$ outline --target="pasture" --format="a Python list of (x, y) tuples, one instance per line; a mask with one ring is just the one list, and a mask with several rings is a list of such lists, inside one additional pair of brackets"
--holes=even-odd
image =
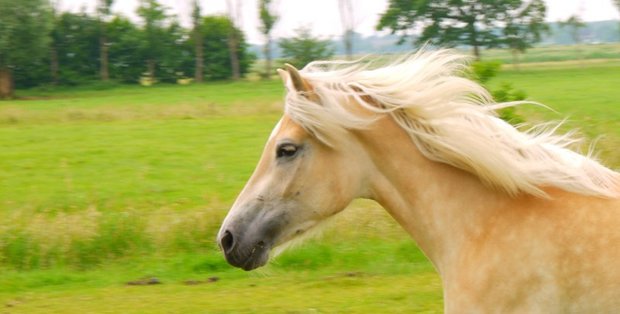
[[(613, 43), (603, 43), (599, 44), (562, 45), (543, 46), (527, 49), (527, 53), (518, 55), (518, 61), (524, 63), (547, 62), (570, 61), (575, 61), (580, 59), (585, 60), (595, 60), (618, 59), (620, 56), (620, 45)], [(505, 64), (514, 62), (513, 55), (509, 50), (503, 49), (490, 49), (483, 52), (484, 59), (500, 60)]]
[[(442, 312), (440, 282), (427, 260), (403, 231), (373, 202), (359, 201), (333, 220), (323, 237), (281, 255), (269, 266), (249, 274), (226, 265), (214, 243), (215, 233), (224, 215), (253, 169), (269, 132), (281, 114), (283, 89), (279, 80), (179, 86), (129, 87), (95, 90), (24, 91), (21, 100), (0, 103), (0, 303), (9, 313), (92, 312), (158, 313), (179, 312), (263, 313), (380, 312)], [(599, 62), (569, 62), (529, 65), (516, 72), (510, 66), (491, 82), (492, 87), (506, 81), (525, 91), (530, 99), (544, 103), (558, 112), (529, 105), (517, 110), (531, 122), (568, 119), (563, 129), (578, 128), (588, 139), (595, 139), (600, 159), (613, 168), (620, 168), (620, 61), (606, 59)], [(127, 285), (128, 282), (154, 277), (163, 283), (156, 285)]]

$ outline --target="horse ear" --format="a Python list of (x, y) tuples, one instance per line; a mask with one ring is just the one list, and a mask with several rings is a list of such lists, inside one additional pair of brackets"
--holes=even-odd
[(288, 72), (282, 69), (278, 68), (277, 71), (278, 74), (284, 83), (286, 85), (289, 78)]
[(293, 66), (287, 63), (284, 66), (289, 75), (290, 78), (296, 91), (301, 92), (307, 92), (305, 93), (311, 92), (311, 89), (307, 82), (303, 79), (299, 73), (299, 71)]
[(284, 67), (284, 69), (278, 69), (277, 71), (281, 78), (284, 82), (285, 86), (289, 87), (289, 80), (292, 84), (292, 88), (301, 95), (314, 102), (319, 103), (319, 98), (314, 92), (310, 84), (305, 80), (301, 76), (298, 70), (293, 66), (287, 63)]

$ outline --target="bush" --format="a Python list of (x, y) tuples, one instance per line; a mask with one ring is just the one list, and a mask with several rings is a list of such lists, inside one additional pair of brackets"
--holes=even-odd
[(293, 38), (287, 38), (280, 41), (279, 45), (282, 50), (283, 57), (290, 63), (298, 68), (302, 68), (307, 64), (313, 61), (327, 59), (333, 56), (334, 51), (329, 40), (321, 40), (312, 36), (310, 30), (306, 28), (301, 28), (296, 30), (297, 36)]
[[(472, 78), (484, 85), (492, 78), (495, 77), (501, 68), (501, 63), (497, 61), (477, 61), (471, 65), (472, 73)], [(524, 91), (515, 89), (511, 83), (506, 82), (502, 82), (499, 88), (490, 91), (495, 101), (500, 102), (507, 102), (524, 100), (527, 96)], [(525, 119), (517, 113), (515, 107), (509, 107), (499, 110), (498, 113), (500, 118), (509, 123), (514, 125), (524, 123)]]
[(491, 78), (495, 77), (501, 68), (501, 62), (497, 61), (486, 61), (484, 62), (480, 61), (476, 61), (471, 65), (473, 77), (473, 79), (483, 84), (487, 83)]
[[(235, 32), (238, 42), (237, 52), (239, 60), (240, 73), (242, 77), (249, 71), (250, 67), (257, 57), (249, 51), (248, 44), (242, 31), (234, 26), (232, 22), (228, 17), (222, 16), (205, 16), (202, 21), (203, 47), (205, 52), (204, 63), (205, 78), (209, 80), (216, 80), (229, 79), (233, 76), (230, 58), (230, 48), (228, 44), (228, 39), (231, 32)], [(184, 74), (192, 76), (194, 69), (193, 56), (184, 70)], [(189, 49), (193, 55), (193, 50)]]

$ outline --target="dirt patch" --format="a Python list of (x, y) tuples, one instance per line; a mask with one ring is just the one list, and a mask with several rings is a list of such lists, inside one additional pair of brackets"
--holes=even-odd
[(158, 278), (152, 277), (147, 277), (136, 280), (127, 282), (126, 285), (132, 286), (136, 286), (155, 285), (162, 284), (162, 283)]
[(210, 277), (204, 280), (194, 280), (192, 279), (184, 281), (183, 284), (188, 285), (197, 285), (216, 282), (220, 280), (220, 278), (216, 276), (212, 277)]

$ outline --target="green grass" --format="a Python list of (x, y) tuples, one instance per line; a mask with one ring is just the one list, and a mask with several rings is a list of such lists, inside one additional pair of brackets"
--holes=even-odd
[(440, 313), (442, 309), (440, 283), (437, 277), (431, 272), (421, 273), (411, 277), (401, 275), (379, 275), (360, 273), (295, 273), (288, 272), (232, 279), (224, 278), (217, 282), (190, 286), (175, 282), (159, 285), (140, 287), (118, 285), (101, 288), (84, 287), (78, 290), (59, 290), (31, 293), (1, 300), (11, 313), (84, 313), (85, 310), (92, 313), (343, 313)]
[[(596, 150), (603, 162), (616, 168), (620, 167), (620, 87), (620, 60), (609, 60), (604, 62), (583, 65), (575, 62), (568, 62), (560, 66), (553, 64), (548, 65), (540, 64), (535, 67), (525, 68), (519, 71), (513, 70), (509, 67), (493, 80), (493, 85), (503, 82), (512, 82), (515, 87), (525, 91), (530, 99), (544, 104), (550, 107), (553, 111), (534, 106), (524, 106), (518, 109), (531, 123), (566, 119), (564, 130), (576, 129), (585, 137), (596, 141)], [(583, 150), (587, 151), (589, 145), (584, 145)]]
[[(616, 43), (606, 43), (604, 44), (587, 44), (559, 46), (561, 45), (537, 47), (528, 49), (525, 54), (520, 54), (518, 57), (520, 63), (571, 61), (582, 59), (582, 60), (599, 59), (620, 59), (620, 44)], [(481, 52), (484, 59), (490, 59), (499, 60), (507, 64), (514, 63), (513, 54), (509, 50), (503, 49), (492, 49)]]
[[(0, 307), (11, 313), (125, 312), (130, 313), (296, 313), (339, 312), (355, 313), (442, 312), (440, 281), (427, 260), (395, 222), (373, 202), (357, 202), (334, 220), (322, 238), (286, 252), (267, 267), (250, 274), (227, 266), (214, 244), (215, 233), (225, 213), (251, 173), (261, 153), (264, 142), (281, 113), (283, 89), (279, 81), (260, 81), (180, 86), (123, 86), (103, 90), (77, 89), (19, 91), (22, 100), (0, 102)], [(554, 108), (558, 113), (534, 106), (520, 107), (519, 112), (531, 122), (568, 119), (565, 129), (578, 127), (588, 139), (604, 135), (596, 146), (606, 164), (620, 168), (620, 84), (620, 61), (537, 63), (515, 72), (510, 66), (490, 83), (492, 87), (508, 81), (533, 99)], [(164, 284), (153, 286), (125, 286), (126, 282), (147, 276), (158, 277)], [(182, 283), (187, 280), (201, 280), (216, 276), (220, 281), (189, 286)]]
[[(272, 313), (340, 312), (357, 313), (406, 313), (413, 310), (417, 312), (440, 313), (442, 308), (440, 280), (426, 259), (410, 240), (403, 236), (400, 240), (365, 239), (352, 246), (353, 241), (338, 242), (328, 236), (327, 240), (313, 241), (276, 259), (271, 265), (253, 272), (246, 272), (228, 267), (217, 252), (201, 254), (177, 254), (173, 256), (153, 258), (134, 258), (121, 263), (111, 263), (92, 270), (82, 271), (60, 268), (50, 270), (25, 272), (5, 271), (0, 279), (0, 306), (10, 307), (10, 313), (82, 313), (85, 308), (96, 313)], [(145, 277), (156, 278), (163, 284), (148, 286), (129, 286), (125, 283)], [(203, 281), (197, 285), (187, 285), (187, 281)], [(217, 278), (217, 282), (209, 282), (209, 278)]]
[(107, 209), (149, 209), (170, 206), (181, 209), (202, 206), (211, 198), (220, 198), (229, 202), (237, 192), (239, 183), (246, 179), (261, 152), (257, 149), (265, 140), (255, 134), (268, 134), (277, 117), (265, 115), (260, 116), (222, 117), (216, 116), (208, 119), (178, 120), (119, 121), (111, 123), (96, 121), (40, 125), (20, 124), (7, 128), (0, 128), (0, 158), (3, 162), (0, 171), (11, 177), (0, 181), (0, 211), (7, 212), (27, 209), (52, 212), (81, 210), (90, 206)]
[[(280, 81), (207, 84), (191, 86), (124, 87), (108, 90), (21, 91), (21, 100), (0, 103), (0, 256), (0, 306), (7, 306), (11, 312), (77, 312), (86, 308), (98, 312), (213, 312), (257, 312), (358, 311), (387, 304), (397, 313), (405, 301), (419, 309), (441, 310), (441, 296), (437, 277), (429, 263), (404, 232), (371, 202), (358, 202), (353, 209), (333, 220), (334, 228), (346, 229), (336, 235), (329, 233), (320, 241), (312, 242), (279, 257), (267, 268), (248, 273), (229, 267), (215, 246), (215, 233), (226, 211), (254, 168), (269, 132), (281, 114), (283, 90)], [(146, 276), (158, 277), (164, 284), (160, 286), (128, 287), (123, 283)], [(220, 278), (219, 282), (195, 286), (183, 285), (184, 281), (214, 277)], [(403, 285), (413, 288), (419, 286), (419, 294), (407, 293)], [(347, 293), (330, 300), (339, 288), (346, 288)], [(283, 300), (274, 297), (286, 291), (293, 295)], [(360, 294), (374, 295), (362, 303), (358, 302)], [(348, 228), (351, 224), (367, 226), (359, 231)], [(169, 303), (161, 304), (162, 296), (170, 296)], [(308, 302), (306, 292), (315, 297)], [(363, 209), (367, 216), (354, 213)]]

